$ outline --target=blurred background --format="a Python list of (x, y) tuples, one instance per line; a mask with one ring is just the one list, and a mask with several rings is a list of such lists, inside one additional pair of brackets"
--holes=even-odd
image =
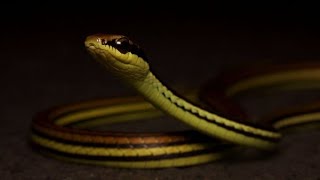
[[(40, 156), (29, 148), (27, 141), (30, 123), (35, 113), (54, 105), (96, 98), (129, 95), (135, 94), (106, 71), (88, 55), (83, 44), (85, 37), (95, 33), (107, 33), (127, 35), (144, 48), (152, 68), (162, 81), (169, 85), (180, 88), (199, 87), (209, 79), (226, 70), (233, 68), (251, 68), (253, 64), (284, 63), (320, 60), (319, 12), (316, 5), (297, 1), (280, 2), (238, 3), (226, 2), (222, 3), (210, 2), (174, 3), (110, 2), (92, 2), (68, 4), (48, 3), (42, 2), (33, 5), (20, 3), (13, 3), (2, 6), (1, 17), (1, 50), (0, 59), (1, 98), (2, 106), (0, 110), (1, 117), (0, 136), (0, 175), (6, 179), (101, 179), (106, 176), (112, 179), (125, 179), (131, 177), (142, 179), (210, 179), (214, 177), (220, 179), (302, 179), (319, 179), (320, 155), (319, 133), (313, 132), (290, 136), (280, 143), (281, 153), (263, 160), (257, 160), (230, 162), (221, 162), (181, 169), (151, 170), (126, 170), (70, 164)], [(261, 97), (255, 100), (260, 104), (252, 106), (255, 111), (261, 111), (283, 103)], [(156, 126), (166, 129), (167, 123), (159, 122)], [(155, 126), (153, 122), (141, 126), (146, 127)]]

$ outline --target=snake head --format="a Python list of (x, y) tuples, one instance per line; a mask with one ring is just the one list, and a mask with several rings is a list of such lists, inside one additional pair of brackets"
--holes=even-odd
[(96, 34), (87, 37), (85, 41), (85, 45), (90, 54), (97, 60), (106, 67), (109, 71), (122, 78), (128, 79), (142, 79), (146, 77), (149, 72), (149, 65), (145, 60), (147, 59), (144, 52), (138, 45), (131, 41), (128, 37), (121, 35), (100, 34)]

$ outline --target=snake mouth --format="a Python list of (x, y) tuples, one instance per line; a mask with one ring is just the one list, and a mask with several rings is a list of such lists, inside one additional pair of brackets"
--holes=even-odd
[(105, 52), (104, 52), (100, 49), (95, 46), (95, 45), (91, 43), (92, 44), (86, 45), (86, 47), (87, 49), (90, 54), (94, 57), (96, 57), (95, 59), (100, 63), (102, 64), (111, 64), (111, 62), (109, 59), (108, 63), (106, 63), (106, 61), (101, 59), (101, 57), (102, 55), (104, 60), (106, 56)]
[[(103, 39), (96, 37), (94, 40), (93, 38), (89, 36), (86, 40), (85, 43), (85, 45), (87, 49), (89, 52), (94, 54), (97, 55), (97, 54), (104, 57), (104, 59), (108, 59), (109, 62), (112, 61), (111, 63), (116, 63), (116, 61), (117, 61), (124, 64), (131, 65), (135, 65), (130, 60), (130, 56), (134, 55), (133, 54), (129, 52), (124, 53), (113, 47), (109, 45), (103, 45), (100, 43), (104, 40)], [(111, 58), (106, 58), (108, 57), (113, 57)]]
[(89, 53), (100, 63), (107, 67), (111, 71), (121, 76), (131, 78), (140, 79), (146, 77), (149, 71), (149, 66), (147, 62), (142, 58), (133, 52), (138, 52), (139, 54), (139, 49), (135, 49), (135, 44), (124, 36), (116, 35), (103, 35), (97, 34), (99, 35), (92, 35), (87, 37), (85, 41), (85, 46)]
[(127, 54), (123, 54), (120, 52), (116, 52), (119, 51), (111, 46), (106, 45), (101, 45), (97, 42), (99, 42), (99, 40), (97, 40), (94, 42), (93, 43), (90, 39), (89, 41), (85, 41), (85, 46), (86, 48), (89, 52), (91, 54), (95, 57), (98, 62), (104, 64), (108, 66), (112, 66), (113, 68), (118, 69), (117, 66), (119, 66), (119, 63), (122, 64), (121, 66), (131, 67), (140, 68), (140, 66), (134, 63), (129, 59), (133, 56), (135, 55), (131, 54), (133, 53), (127, 52)]

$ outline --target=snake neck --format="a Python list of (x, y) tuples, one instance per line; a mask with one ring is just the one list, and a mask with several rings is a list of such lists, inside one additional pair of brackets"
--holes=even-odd
[[(131, 81), (130, 84), (147, 100), (165, 113), (173, 117), (206, 134), (235, 143), (258, 147), (264, 149), (270, 149), (280, 137), (280, 134), (271, 130), (263, 129), (240, 123), (220, 116), (203, 109), (176, 95), (159, 81), (153, 73), (149, 72), (147, 76), (143, 80), (135, 81)], [(229, 134), (227, 136), (223, 134)]]
[(185, 117), (180, 115), (182, 114), (176, 113), (180, 110), (186, 114), (186, 115), (190, 115), (195, 116), (199, 118), (214, 121), (223, 121), (232, 123), (236, 123), (235, 122), (227, 119), (216, 114), (210, 112), (192, 103), (180, 96), (174, 93), (169, 89), (151, 72), (149, 72), (145, 79), (138, 81), (131, 81), (131, 83), (136, 90), (141, 94), (150, 102), (156, 107), (168, 114), (183, 121)]
[(199, 107), (194, 105), (181, 97), (180, 97), (175, 94), (164, 85), (160, 81), (152, 72), (149, 72), (145, 79), (137, 81), (131, 81), (131, 83), (138, 92), (143, 95), (145, 99), (152, 103), (156, 107), (157, 107), (166, 113), (179, 119), (184, 121), (184, 117), (180, 115), (177, 116), (177, 111), (181, 110), (189, 115), (200, 116), (203, 118), (211, 120), (218, 120), (219, 119), (228, 120), (215, 114), (209, 112)]
[(149, 72), (145, 79), (140, 81), (135, 81), (131, 83), (136, 90), (141, 94), (150, 102), (155, 106), (159, 108), (173, 116), (175, 116), (175, 111), (178, 110), (174, 108), (189, 110), (190, 110), (195, 113), (198, 113), (201, 109), (187, 101), (181, 97), (175, 94), (164, 85), (159, 80), (152, 72)]

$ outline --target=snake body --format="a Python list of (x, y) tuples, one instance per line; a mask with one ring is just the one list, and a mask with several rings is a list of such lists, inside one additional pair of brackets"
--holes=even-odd
[[(120, 35), (97, 34), (87, 37), (85, 45), (89, 53), (109, 71), (138, 92), (142, 97), (105, 99), (59, 106), (40, 113), (34, 118), (32, 125), (31, 142), (40, 151), (53, 157), (76, 162), (125, 168), (157, 168), (187, 166), (210, 162), (221, 158), (233, 152), (237, 147), (246, 146), (269, 151), (275, 148), (282, 135), (278, 130), (295, 125), (318, 122), (319, 113), (306, 111), (292, 115), (287, 115), (277, 119), (268, 127), (257, 124), (249, 123), (249, 120), (238, 120), (240, 116), (228, 116), (228, 108), (222, 113), (215, 113), (193, 103), (174, 93), (164, 85), (151, 71), (146, 56), (141, 48), (127, 37)], [(287, 66), (286, 67), (268, 71), (248, 72), (225, 81), (221, 84), (209, 85), (203, 92), (203, 97), (209, 99), (208, 103), (219, 108), (218, 99), (222, 97), (228, 98), (249, 90), (270, 87), (286, 87), (293, 82), (301, 84), (294, 87), (314, 88), (315, 82), (320, 80), (320, 69), (312, 66)], [(170, 116), (190, 126), (194, 131), (159, 133), (100, 132), (86, 129), (88, 128), (102, 125), (139, 119), (146, 119), (162, 115), (162, 113)]]

